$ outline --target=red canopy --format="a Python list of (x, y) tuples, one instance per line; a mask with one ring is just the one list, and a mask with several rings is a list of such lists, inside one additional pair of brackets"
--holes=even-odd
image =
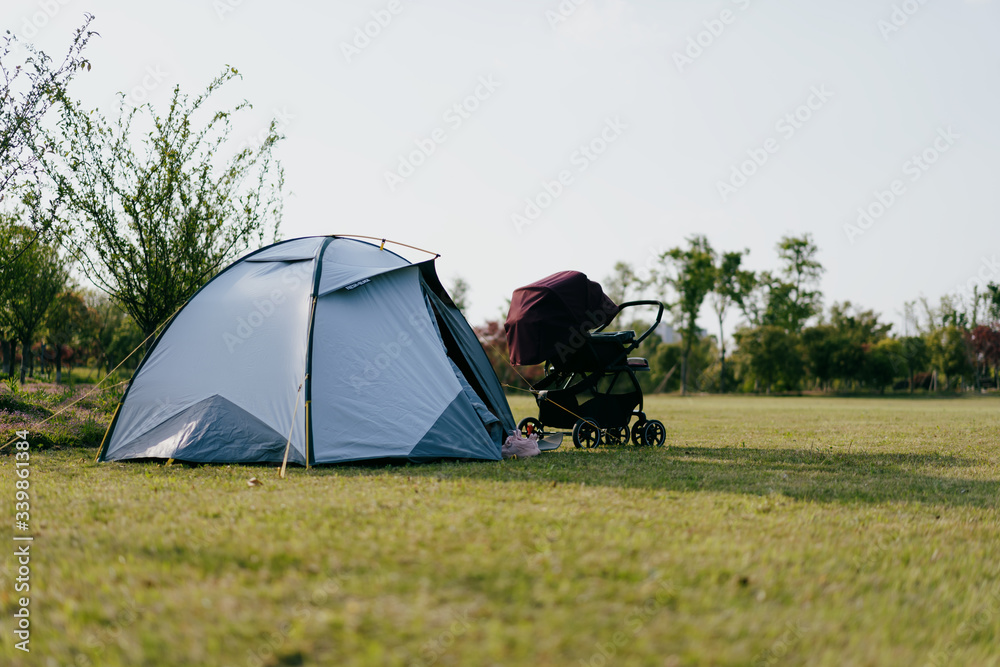
[(605, 324), (617, 314), (619, 308), (603, 291), (599, 284), (588, 279), (585, 274), (575, 271), (562, 271), (514, 291), (508, 315), (504, 326), (508, 341), (511, 363), (515, 365), (528, 365), (542, 363), (554, 358), (560, 345), (570, 345), (573, 338)]

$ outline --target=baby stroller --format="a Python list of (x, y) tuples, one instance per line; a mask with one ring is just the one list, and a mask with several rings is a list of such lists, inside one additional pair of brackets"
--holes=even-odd
[[(658, 301), (632, 301), (617, 305), (604, 294), (600, 285), (579, 272), (565, 270), (514, 291), (505, 326), (511, 361), (514, 365), (545, 364), (545, 376), (533, 386), (539, 411), (538, 418), (527, 417), (518, 424), (523, 434), (537, 433), (540, 441), (554, 429), (571, 429), (575, 447), (597, 447), (603, 442), (610, 445), (628, 444), (661, 446), (665, 439), (665, 427), (659, 420), (648, 420), (643, 410), (643, 393), (635, 373), (650, 371), (647, 359), (628, 357), (653, 331), (661, 320), (665, 305)], [(632, 330), (607, 332), (605, 328), (625, 309), (637, 306), (657, 306), (658, 310), (654, 323), (638, 337)]]

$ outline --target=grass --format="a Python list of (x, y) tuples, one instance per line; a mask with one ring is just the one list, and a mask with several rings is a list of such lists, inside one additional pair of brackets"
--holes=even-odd
[(32, 432), (31, 446), (40, 449), (60, 449), (70, 447), (96, 447), (100, 444), (122, 391), (121, 387), (97, 388), (87, 385), (75, 386), (36, 382), (30, 382), (22, 387), (14, 383), (5, 383), (0, 390), (0, 445), (15, 439), (17, 431), (28, 430)]
[[(0, 592), (1, 663), (21, 665), (749, 665), (1000, 665), (1000, 574), (998, 522), (1000, 404), (994, 399), (652, 398), (646, 410), (667, 424), (667, 448), (574, 450), (571, 445), (533, 459), (494, 463), (445, 463), (419, 466), (295, 469), (282, 481), (272, 467), (93, 464), (93, 449), (45, 450), (32, 457), (32, 654), (12, 649), (13, 561), (7, 549)], [(13, 459), (0, 456), (0, 490), (13, 497)], [(531, 401), (511, 399), (517, 417), (533, 413)]]

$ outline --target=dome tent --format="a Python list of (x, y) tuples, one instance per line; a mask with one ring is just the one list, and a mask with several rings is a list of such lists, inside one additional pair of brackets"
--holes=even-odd
[(419, 461), (446, 458), (500, 460), (503, 435), (516, 427), (501, 386), (477, 338), (440, 283), (432, 260), (414, 264), (381, 246), (344, 236), (305, 237), (273, 244), (237, 260), (202, 287), (171, 319), (135, 372), (102, 444), (98, 460), (171, 459), (190, 462), (281, 463), (288, 445), (288, 461), (305, 465), (389, 458)]

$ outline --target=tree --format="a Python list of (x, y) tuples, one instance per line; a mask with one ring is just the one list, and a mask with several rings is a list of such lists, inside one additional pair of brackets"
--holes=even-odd
[[(176, 86), (166, 116), (157, 115), (149, 104), (127, 110), (123, 95), (117, 121), (111, 124), (97, 111), (89, 112), (61, 93), (61, 140), (55, 145), (56, 158), (46, 160), (46, 168), (67, 203), (72, 229), (70, 244), (86, 275), (132, 316), (147, 338), (214, 274), (248, 248), (254, 239), (263, 244), (270, 228), (275, 238), (282, 214), (283, 170), (271, 153), (281, 137), (273, 120), (261, 145), (242, 149), (227, 160), (223, 153), (230, 136), (232, 116), (250, 105), (246, 101), (227, 111), (217, 111), (197, 130), (199, 117), (211, 95), (239, 74), (229, 67), (192, 100)], [(151, 129), (141, 140), (141, 149), (133, 145), (133, 122), (148, 115)]]
[[(0, 243), (3, 243), (5, 255), (14, 256), (14, 260), (0, 264), (0, 308), (5, 305), (9, 297), (13, 296), (16, 285), (15, 280), (17, 273), (15, 269), (20, 252), (27, 250), (26, 244), (20, 244), (25, 246), (12, 253), (14, 243), (19, 243), (15, 231), (20, 224), (20, 215), (16, 213), (5, 213), (0, 210)], [(13, 359), (15, 351), (12, 346), (11, 336), (12, 332), (9, 327), (5, 326), (0, 321), (0, 340), (2, 338), (3, 370), (9, 377), (13, 372)], [(12, 345), (17, 345), (15, 340)]]
[(777, 246), (779, 258), (785, 263), (782, 269), (782, 275), (787, 282), (780, 282), (773, 285), (769, 302), (769, 311), (774, 324), (784, 326), (790, 331), (800, 332), (806, 320), (822, 310), (822, 294), (818, 288), (819, 281), (824, 269), (817, 259), (818, 249), (809, 233), (800, 237), (788, 236), (782, 237)]
[[(804, 308), (796, 301), (794, 284), (785, 280), (769, 271), (754, 272), (740, 271), (737, 280), (740, 292), (739, 305), (744, 316), (750, 326), (755, 327), (768, 325), (781, 327), (791, 331), (801, 332)], [(819, 310), (808, 310), (810, 317)]]
[(738, 272), (736, 280), (739, 297), (737, 303), (748, 325), (753, 328), (765, 325), (768, 298), (769, 286), (772, 281), (771, 273), (765, 271), (758, 274), (751, 271), (742, 270)]
[(966, 318), (969, 324), (969, 328), (976, 328), (980, 323), (981, 310), (988, 310), (989, 303), (987, 295), (980, 291), (978, 285), (973, 285), (972, 291), (967, 303), (965, 299), (961, 299), (966, 307)]
[(990, 321), (995, 323), (1000, 321), (1000, 285), (990, 282), (987, 286), (985, 297), (987, 304), (987, 315)]
[(799, 335), (776, 325), (765, 325), (751, 329), (745, 329), (737, 332), (736, 337), (740, 352), (748, 371), (755, 381), (769, 394), (773, 388), (789, 390), (796, 389), (801, 381), (805, 367), (805, 359)]
[(720, 392), (726, 393), (725, 379), (726, 375), (726, 347), (724, 327), (724, 320), (732, 304), (741, 305), (743, 294), (741, 287), (741, 271), (740, 267), (743, 257), (749, 253), (748, 249), (741, 252), (727, 252), (722, 254), (715, 269), (715, 283), (712, 295), (712, 305), (718, 319), (719, 328), (720, 368)]
[[(679, 343), (665, 343), (661, 341), (652, 346), (649, 352), (640, 352), (640, 356), (648, 359), (650, 366), (650, 373), (636, 374), (644, 393), (672, 392), (680, 388), (680, 375), (676, 372), (681, 364), (683, 345)], [(642, 345), (649, 343), (651, 339), (647, 339)]]
[(501, 384), (526, 389), (539, 380), (545, 374), (541, 365), (527, 367), (515, 368), (510, 362), (508, 343), (503, 325), (499, 321), (493, 320), (475, 327), (474, 330)]
[(17, 259), (12, 266), (6, 298), (0, 311), (0, 321), (22, 345), (22, 361), (19, 381), (24, 385), (31, 356), (31, 347), (35, 336), (45, 319), (46, 312), (55, 297), (63, 288), (67, 279), (67, 273), (63, 267), (63, 262), (54, 246), (41, 242), (36, 242), (37, 234), (30, 227), (14, 225), (2, 228), (2, 243)]
[(844, 342), (840, 332), (835, 326), (828, 324), (820, 324), (804, 329), (802, 333), (802, 340), (809, 371), (818, 383), (820, 388), (830, 388), (834, 379), (838, 378), (839, 355), (844, 346)]
[(662, 277), (663, 282), (671, 286), (677, 295), (677, 301), (674, 307), (674, 314), (682, 329), (683, 345), (681, 376), (681, 394), (686, 394), (688, 382), (688, 359), (694, 340), (698, 337), (697, 316), (707, 295), (712, 289), (715, 283), (715, 272), (714, 253), (706, 237), (702, 235), (697, 235), (688, 239), (688, 248), (675, 247), (661, 255), (661, 260), (667, 265)]
[(464, 313), (468, 306), (468, 294), (471, 286), (461, 277), (456, 277), (452, 283), (449, 293), (456, 307)]
[[(78, 29), (62, 62), (56, 66), (48, 55), (30, 44), (20, 44), (16, 36), (8, 30), (0, 40), (0, 203), (16, 189), (21, 187), (23, 201), (27, 206), (33, 234), (17, 253), (7, 252), (0, 264), (0, 285), (9, 284), (9, 273), (20, 257), (47, 231), (52, 215), (46, 215), (46, 207), (42, 197), (44, 172), (38, 168), (39, 155), (44, 151), (42, 120), (79, 70), (91, 67), (82, 54), (93, 32), (88, 29), (93, 17), (87, 14), (82, 26)], [(23, 62), (11, 62), (18, 45), (25, 51)], [(59, 202), (51, 202), (53, 210)]]
[[(144, 342), (144, 337), (133, 319), (103, 293), (94, 292), (88, 295), (88, 301), (90, 316), (85, 334), (90, 342), (92, 353), (99, 371), (103, 365), (106, 375)], [(134, 368), (139, 358), (133, 357), (133, 362), (125, 368)]]
[(981, 387), (981, 378), (984, 373), (988, 374), (989, 369), (993, 368), (995, 372), (1000, 362), (1000, 331), (994, 326), (980, 325), (966, 333), (966, 342), (974, 364), (977, 390)]
[[(946, 387), (961, 389), (961, 378), (972, 370), (969, 351), (966, 341), (964, 330), (954, 325), (947, 325), (937, 328), (928, 334), (928, 347), (932, 366), (946, 376), (947, 382)], [(957, 388), (954, 383), (956, 379), (960, 381)]]
[(835, 330), (835, 349), (833, 354), (834, 376), (846, 382), (864, 381), (865, 352), (868, 346), (875, 344), (887, 337), (892, 325), (879, 322), (879, 314), (871, 310), (862, 310), (853, 306), (850, 301), (834, 304), (830, 307), (830, 324)]
[(885, 338), (873, 344), (864, 344), (864, 359), (861, 371), (861, 378), (865, 385), (883, 393), (886, 386), (892, 384), (896, 374), (896, 365), (895, 360), (901, 356), (902, 350), (902, 343), (897, 339)]
[(915, 375), (918, 371), (923, 372), (931, 362), (926, 339), (920, 336), (904, 336), (901, 340), (900, 356), (897, 360), (897, 366), (904, 368), (908, 379), (909, 393), (913, 392), (915, 384)]
[(629, 263), (625, 262), (617, 262), (614, 266), (614, 271), (612, 275), (607, 277), (603, 284), (607, 295), (617, 304), (621, 304), (627, 302), (631, 291), (641, 289), (642, 285), (639, 277)]
[(48, 343), (53, 346), (56, 369), (56, 383), (60, 384), (62, 380), (62, 359), (64, 348), (74, 341), (78, 334), (84, 330), (89, 313), (83, 297), (78, 291), (64, 291), (55, 296), (46, 314), (45, 325)]

